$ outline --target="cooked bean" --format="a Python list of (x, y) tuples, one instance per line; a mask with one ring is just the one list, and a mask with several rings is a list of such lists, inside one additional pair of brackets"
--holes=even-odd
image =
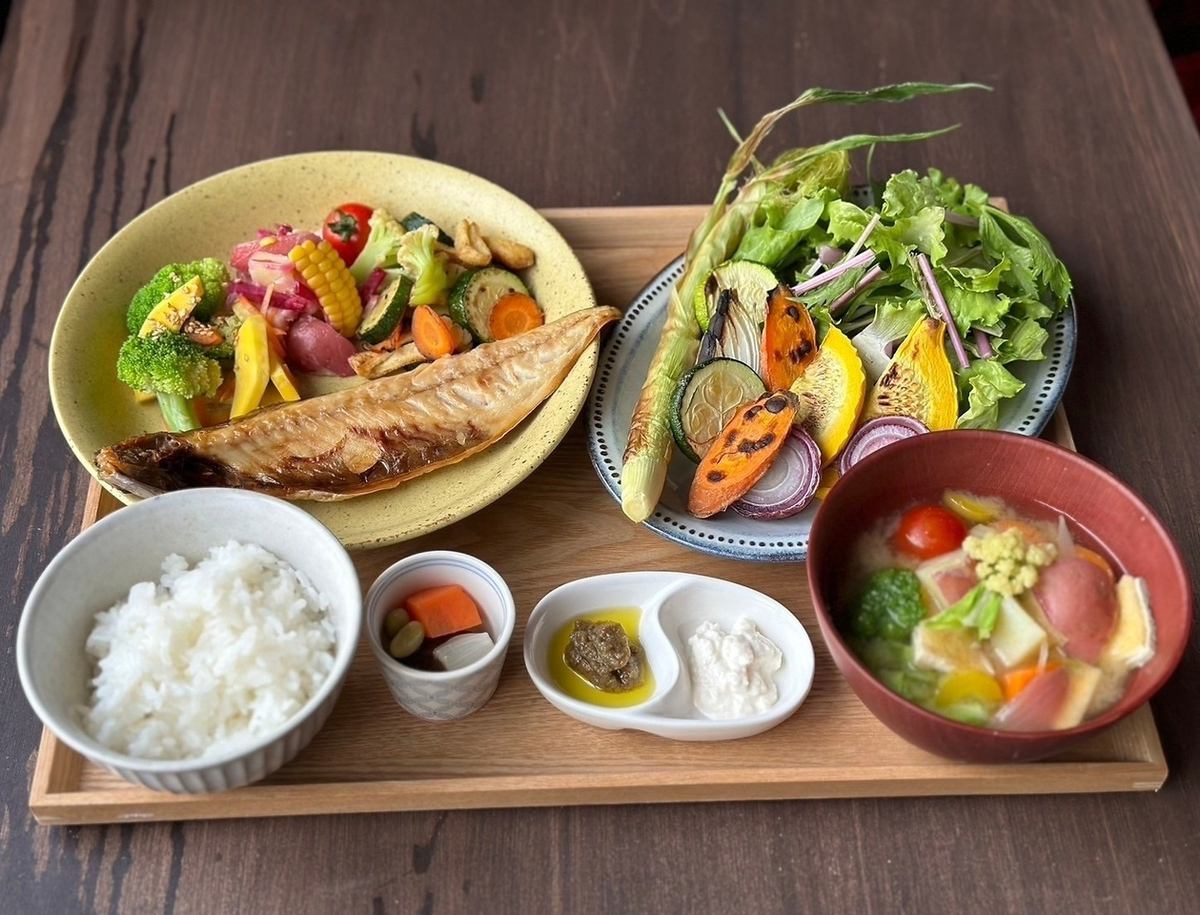
[(393, 658), (400, 660), (409, 657), (419, 649), (425, 639), (425, 632), (422, 624), (418, 621), (413, 620), (402, 626), (390, 643), (389, 652)]
[(394, 638), (401, 628), (409, 622), (410, 618), (406, 611), (402, 606), (398, 606), (389, 611), (385, 616), (383, 628), (385, 637), (388, 640)]

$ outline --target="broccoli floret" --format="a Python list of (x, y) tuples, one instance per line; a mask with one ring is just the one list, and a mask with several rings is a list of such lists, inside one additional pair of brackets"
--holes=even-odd
[(127, 313), (127, 328), (130, 334), (137, 334), (151, 310), (160, 302), (193, 277), (199, 277), (204, 287), (204, 295), (192, 314), (204, 321), (216, 313), (224, 304), (229, 275), (225, 263), (213, 258), (203, 258), (194, 262), (169, 264), (160, 269), (151, 280), (138, 290), (131, 301)]
[(119, 352), (117, 363), (117, 377), (124, 383), (137, 390), (188, 398), (214, 395), (222, 380), (221, 368), (216, 361), (208, 357), (200, 347), (181, 335), (164, 333), (141, 337), (134, 335), (126, 339)]
[(898, 641), (906, 640), (914, 628), (925, 616), (925, 607), (922, 600), (919, 580), (913, 571), (902, 569), (884, 569), (871, 574), (852, 609), (850, 623), (852, 633), (861, 638), (882, 638)]
[(879, 679), (893, 691), (911, 701), (922, 704), (932, 701), (937, 690), (939, 677), (937, 672), (918, 667), (914, 664), (912, 647), (908, 643), (880, 638), (859, 639), (853, 637), (849, 642), (855, 653)]
[(376, 207), (369, 219), (369, 233), (366, 243), (349, 269), (357, 285), (361, 286), (375, 268), (383, 266), (394, 266), (394, 253), (406, 231), (404, 227), (384, 209)]
[(170, 432), (184, 432), (200, 428), (202, 424), (192, 400), (178, 395), (158, 393), (156, 397), (160, 410)]

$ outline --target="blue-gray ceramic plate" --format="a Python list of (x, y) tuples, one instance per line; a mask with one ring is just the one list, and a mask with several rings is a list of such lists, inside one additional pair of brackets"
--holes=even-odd
[[(682, 257), (668, 265), (635, 299), (605, 347), (587, 408), (589, 448), (593, 464), (609, 493), (620, 503), (620, 464), (628, 436), (628, 425), (659, 338), (670, 289), (683, 271)], [(752, 520), (729, 510), (706, 520), (694, 518), (686, 510), (687, 496), (695, 466), (675, 450), (660, 503), (646, 524), (659, 535), (705, 553), (752, 561), (804, 561), (809, 533), (816, 504), (793, 518), (773, 521)], [(1076, 320), (1073, 306), (1048, 326), (1047, 358), (1039, 362), (1017, 362), (1008, 366), (1026, 385), (1021, 394), (1002, 403), (998, 428), (1036, 437), (1049, 421), (1065, 390), (1076, 349)]]

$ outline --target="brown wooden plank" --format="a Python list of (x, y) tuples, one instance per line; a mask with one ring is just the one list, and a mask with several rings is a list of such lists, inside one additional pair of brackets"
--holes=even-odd
[[(224, 168), (282, 153), (324, 148), (386, 149), (432, 157), (487, 175), (537, 205), (667, 204), (710, 200), (731, 142), (713, 112), (720, 104), (741, 130), (809, 84), (858, 87), (893, 79), (984, 79), (996, 92), (895, 106), (809, 109), (781, 125), (777, 148), (858, 131), (885, 132), (963, 123), (959, 131), (927, 144), (879, 150), (874, 172), (932, 164), (1006, 194), (1048, 234), (1072, 270), (1080, 302), (1081, 348), (1066, 401), (1080, 448), (1139, 489), (1177, 535), (1195, 575), (1200, 548), (1194, 433), (1200, 422), (1192, 371), (1199, 354), (1200, 141), (1143, 0), (970, 4), (941, 0), (862, 0), (848, 18), (845, 4), (663, 2), (623, 4), (463, 3), (400, 12), (361, 0), (286, 5), (148, 0), (102, 3), (15, 0), (0, 47), (0, 199), (10, 227), (0, 238), (0, 461), (7, 470), (0, 521), (0, 573), (13, 587), (1, 620), (10, 645), (23, 597), (46, 562), (75, 532), (88, 489), (50, 416), (44, 376), (48, 334), (67, 287), (90, 253), (149, 202)], [(6, 911), (498, 911), (878, 911), (1190, 911), (1200, 893), (1200, 870), (1194, 866), (1200, 676), (1194, 641), (1179, 672), (1153, 704), (1173, 774), (1159, 794), (867, 800), (474, 811), (52, 829), (35, 826), (26, 809), (39, 724), (19, 692), (14, 663), (0, 664), (0, 877)]]

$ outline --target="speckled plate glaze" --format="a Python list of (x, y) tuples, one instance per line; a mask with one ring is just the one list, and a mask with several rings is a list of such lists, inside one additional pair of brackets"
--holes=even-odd
[[(599, 477), (612, 496), (620, 503), (620, 462), (628, 437), (628, 425), (658, 341), (670, 289), (683, 271), (682, 256), (657, 275), (634, 300), (601, 355), (600, 368), (586, 411), (590, 455)], [(749, 520), (730, 510), (703, 521), (686, 512), (687, 496), (695, 466), (675, 449), (661, 501), (646, 525), (660, 535), (701, 552), (736, 559), (759, 561), (803, 561), (807, 554), (808, 539), (816, 504), (791, 519), (772, 521)], [(1027, 385), (1020, 395), (1005, 402), (1001, 407), (999, 429), (1036, 437), (1049, 421), (1065, 391), (1076, 349), (1076, 320), (1074, 306), (1050, 324), (1045, 361), (1014, 363), (1008, 367)]]
[[(93, 454), (100, 448), (138, 433), (163, 429), (156, 405), (139, 405), (114, 375), (115, 356), (125, 335), (124, 310), (134, 291), (165, 263), (227, 254), (235, 243), (253, 236), (257, 229), (281, 222), (314, 228), (332, 207), (349, 199), (385, 207), (399, 216), (415, 209), (446, 227), (467, 215), (488, 232), (506, 235), (535, 249), (539, 261), (525, 276), (550, 321), (596, 303), (580, 262), (558, 232), (530, 205), (485, 179), (446, 165), (399, 155), (371, 152), (318, 152), (265, 160), (224, 172), (180, 190), (132, 220), (97, 253), (70, 289), (54, 328), (49, 355), (50, 392), (57, 420), (74, 454), (94, 476)], [(598, 342), (586, 351), (556, 393), (516, 430), (485, 452), (387, 491), (338, 502), (298, 502), (352, 548), (378, 546), (414, 538), (466, 517), (512, 489), (541, 463), (557, 445), (581, 409), (597, 363)], [(302, 394), (317, 394), (354, 381), (301, 377)], [(110, 488), (116, 497), (128, 503), (136, 498)]]

